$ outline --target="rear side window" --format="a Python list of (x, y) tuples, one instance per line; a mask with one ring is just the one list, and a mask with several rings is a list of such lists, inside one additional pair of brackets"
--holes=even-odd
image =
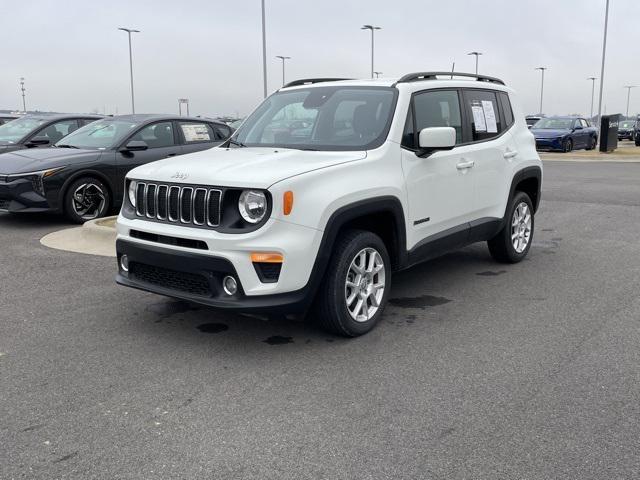
[(587, 120), (583, 119), (580, 119), (581, 123), (584, 128), (588, 128), (590, 126)]
[(209, 142), (214, 142), (217, 138), (212, 128), (208, 123), (188, 122), (179, 122), (180, 127), (186, 144)]
[(403, 137), (403, 146), (410, 148), (415, 148), (416, 143), (416, 136), (422, 129), (432, 127), (453, 127), (456, 131), (456, 144), (462, 143), (462, 128), (461, 111), (457, 90), (433, 90), (419, 93), (413, 96), (412, 109), (410, 109)]
[(479, 141), (488, 140), (499, 135), (504, 130), (501, 120), (497, 100), (496, 93), (492, 91), (476, 90), (464, 90), (464, 96), (465, 102), (469, 117), (472, 124), (472, 141)]
[(500, 99), (502, 104), (502, 108), (505, 126), (505, 129), (509, 129), (514, 123), (514, 117), (513, 113), (508, 94), (505, 92), (499, 92)]

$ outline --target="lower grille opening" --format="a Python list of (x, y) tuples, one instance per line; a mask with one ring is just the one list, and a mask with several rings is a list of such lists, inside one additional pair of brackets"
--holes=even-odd
[(130, 237), (136, 238), (147, 241), (170, 245), (203, 250), (208, 250), (208, 246), (204, 241), (161, 235), (135, 230), (130, 230)]
[(137, 280), (162, 287), (167, 289), (179, 291), (194, 295), (211, 297), (212, 293), (210, 285), (207, 279), (203, 275), (177, 271), (161, 267), (154, 266), (136, 262), (129, 262), (129, 275)]
[(282, 266), (282, 263), (277, 263), (257, 262), (253, 264), (257, 274), (261, 282), (266, 283), (274, 283), (278, 281)]
[(4, 199), (0, 199), (0, 209), (4, 210), (8, 210), (11, 201), (9, 200)]

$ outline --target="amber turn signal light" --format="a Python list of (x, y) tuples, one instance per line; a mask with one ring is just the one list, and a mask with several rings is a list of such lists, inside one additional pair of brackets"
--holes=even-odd
[(283, 196), (283, 211), (284, 215), (288, 215), (292, 212), (294, 198), (293, 193), (292, 191), (286, 191)]
[(283, 255), (279, 253), (252, 252), (250, 256), (252, 263), (283, 263)]

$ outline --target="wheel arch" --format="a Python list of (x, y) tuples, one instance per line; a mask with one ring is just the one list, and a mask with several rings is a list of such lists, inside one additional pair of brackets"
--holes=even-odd
[(534, 207), (534, 213), (537, 212), (541, 198), (542, 170), (540, 166), (530, 166), (518, 171), (513, 177), (510, 189), (509, 199), (513, 198), (516, 191), (522, 191), (528, 194)]

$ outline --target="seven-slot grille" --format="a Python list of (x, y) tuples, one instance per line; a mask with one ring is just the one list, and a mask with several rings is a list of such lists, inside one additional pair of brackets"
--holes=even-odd
[(219, 226), (221, 213), (221, 201), (222, 191), (218, 189), (213, 189), (195, 186), (180, 186), (138, 182), (136, 188), (136, 215), (140, 217), (152, 218), (173, 223), (191, 224), (200, 226), (205, 225), (213, 227)]

